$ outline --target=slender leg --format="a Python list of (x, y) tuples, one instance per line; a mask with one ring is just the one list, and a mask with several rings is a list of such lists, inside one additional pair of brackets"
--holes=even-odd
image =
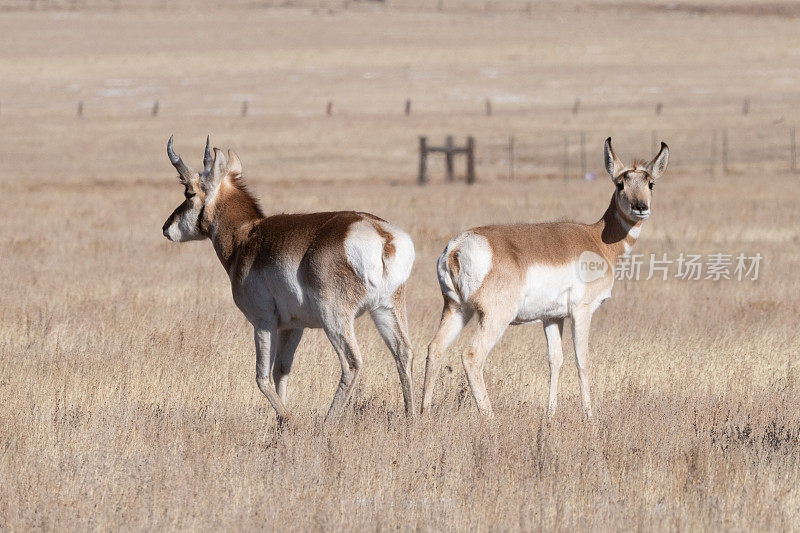
[(484, 365), (489, 352), (502, 335), (509, 323), (504, 313), (491, 314), (479, 312), (480, 325), (473, 339), (471, 346), (463, 353), (462, 362), (475, 400), (480, 413), (488, 417), (493, 417), (493, 413), (484, 381), (483, 372)]
[(340, 418), (350, 399), (362, 366), (362, 359), (354, 334), (353, 323), (354, 317), (350, 317), (343, 323), (335, 323), (325, 326), (325, 332), (339, 357), (342, 370), (341, 378), (333, 399), (332, 403), (326, 416), (326, 422), (332, 422)]
[(423, 392), (422, 411), (423, 413), (431, 407), (434, 385), (440, 369), (444, 351), (455, 339), (472, 316), (472, 311), (468, 312), (446, 297), (440, 323), (438, 330), (428, 347)]
[(289, 374), (291, 370), (295, 352), (303, 335), (303, 328), (284, 330), (278, 332), (278, 344), (275, 364), (273, 366), (273, 377), (276, 390), (285, 407), (287, 401), (287, 386)]
[(254, 326), (254, 332), (256, 351), (256, 380), (259, 388), (269, 401), (275, 410), (280, 423), (285, 418), (287, 413), (284, 405), (274, 388), (274, 384), (272, 381), (272, 369), (275, 359), (275, 355), (277, 351), (277, 332), (274, 323), (259, 323)]
[(592, 413), (588, 380), (589, 334), (592, 314), (588, 310), (582, 308), (573, 312), (572, 319), (573, 339), (576, 357), (576, 363), (579, 375), (580, 383), (580, 389), (582, 397), (584, 409), (588, 418), (592, 418)]
[(547, 413), (549, 419), (551, 419), (555, 411), (557, 404), (558, 382), (560, 369), (563, 362), (562, 342), (562, 338), (564, 319), (551, 319), (543, 321), (544, 332), (546, 336), (548, 352), (548, 360), (550, 368), (550, 378), (549, 397)]
[(401, 286), (396, 292), (393, 298), (393, 307), (381, 307), (372, 311), (371, 315), (378, 330), (395, 359), (400, 379), (404, 400), (406, 415), (413, 418), (416, 413), (414, 401), (412, 372), (413, 368), (413, 351), (408, 337), (405, 310), (405, 303), (404, 286)]

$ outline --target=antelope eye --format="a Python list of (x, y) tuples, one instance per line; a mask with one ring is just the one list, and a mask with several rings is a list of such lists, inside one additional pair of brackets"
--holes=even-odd
[(655, 183), (651, 182), (650, 181), (648, 185), (650, 190), (651, 190), (654, 188), (654, 184)]
[(187, 199), (190, 199), (194, 197), (195, 195), (196, 194), (187, 190), (184, 194)]
[(624, 189), (624, 184), (625, 183), (621, 182), (617, 184), (617, 188), (620, 192), (621, 191)]

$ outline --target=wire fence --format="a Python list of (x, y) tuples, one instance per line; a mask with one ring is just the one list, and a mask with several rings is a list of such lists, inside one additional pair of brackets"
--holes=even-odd
[(80, 10), (161, 9), (168, 10), (210, 8), (216, 7), (250, 9), (277, 8), (293, 8), (337, 10), (353, 8), (379, 8), (399, 11), (504, 14), (520, 14), (529, 16), (553, 6), (567, 4), (573, 9), (582, 9), (588, 6), (617, 10), (623, 8), (627, 10), (636, 9), (646, 11), (687, 13), (691, 15), (734, 15), (784, 17), (795, 18), (800, 17), (800, 4), (791, 2), (776, 2), (772, 0), (751, 0), (747, 2), (727, 2), (723, 1), (701, 2), (666, 2), (659, 0), (591, 0), (587, 1), (571, 0), (0, 0), (0, 11), (21, 10)]
[[(649, 158), (657, 153), (662, 141), (667, 142), (671, 150), (670, 168), (706, 172), (711, 176), (752, 171), (756, 168), (770, 172), (798, 172), (796, 129), (786, 125), (772, 127), (743, 127), (719, 129), (700, 129), (628, 130), (614, 133), (613, 142), (615, 149), (625, 162), (630, 162), (633, 156), (649, 154)], [(602, 156), (604, 141), (609, 132), (593, 131), (572, 131), (531, 137), (510, 135), (504, 139), (485, 139), (482, 144), (478, 138), (477, 164), (480, 171), (493, 179), (514, 181), (542, 177), (591, 180), (605, 172)]]
[(532, 14), (536, 9), (536, 5), (542, 3), (529, 0), (224, 0), (223, 2), (210, 0), (0, 0), (0, 10), (105, 10), (128, 9), (183, 9), (203, 7), (252, 8), (295, 8), (318, 9), (343, 9), (363, 7), (377, 7), (396, 10), (413, 10), (476, 13), (523, 13)]

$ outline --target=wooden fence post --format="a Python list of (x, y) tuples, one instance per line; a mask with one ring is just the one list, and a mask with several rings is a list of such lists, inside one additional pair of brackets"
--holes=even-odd
[(159, 103), (156, 99), (153, 104), (151, 111), (151, 116), (153, 117), (157, 117), (159, 112)]
[(716, 175), (717, 149), (717, 131), (713, 129), (712, 134), (711, 146), (710, 159), (709, 172), (712, 177)]
[(426, 171), (427, 149), (427, 141), (426, 137), (422, 136), (419, 139), (419, 168), (418, 181), (419, 185), (423, 185), (427, 182)]
[(750, 99), (751, 98), (747, 97), (744, 100), (742, 110), (742, 114), (746, 116), (749, 114), (750, 106)]
[(724, 175), (727, 175), (729, 170), (728, 163), (728, 134), (727, 129), (723, 129), (722, 134), (722, 170)]
[(797, 160), (796, 137), (796, 132), (793, 126), (790, 130), (790, 150), (791, 170), (793, 173), (797, 172)]
[(656, 105), (655, 110), (655, 114), (658, 116), (660, 116), (662, 112), (663, 108), (663, 106), (662, 102), (658, 102)]
[(331, 116), (332, 115), (333, 107), (333, 103), (332, 101), (328, 101), (326, 107), (326, 112), (327, 116)]
[(468, 184), (473, 184), (475, 181), (475, 171), (474, 166), (475, 162), (474, 151), (474, 140), (472, 136), (468, 136), (466, 145), (467, 165), (467, 171), (466, 180)]
[(446, 178), (448, 182), (452, 182), (454, 179), (453, 151), (454, 144), (452, 136), (448, 135), (446, 138), (445, 148), (446, 148), (445, 154), (446, 166)]
[(248, 100), (247, 102), (246, 100), (242, 102), (241, 111), (241, 117), (245, 117), (247, 116), (248, 108)]
[(405, 104), (405, 115), (408, 116), (411, 114), (411, 101), (410, 99), (406, 99)]
[(485, 113), (488, 117), (492, 115), (492, 106), (491, 101), (488, 97), (485, 101)]
[(78, 118), (82, 118), (83, 114), (83, 102), (81, 101), (79, 101), (77, 105), (76, 115)]
[(581, 131), (580, 140), (580, 152), (581, 174), (581, 179), (585, 179), (587, 174), (587, 168), (586, 145), (586, 135), (584, 131)]
[(509, 137), (508, 146), (508, 156), (509, 166), (508, 177), (509, 181), (515, 181), (515, 154), (514, 150), (515, 146), (515, 138), (513, 134)]
[(577, 115), (579, 111), (580, 107), (580, 98), (575, 98), (575, 99), (572, 110), (572, 114)]

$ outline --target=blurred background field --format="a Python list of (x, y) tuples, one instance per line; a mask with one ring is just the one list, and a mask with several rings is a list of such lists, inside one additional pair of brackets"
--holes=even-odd
[[(0, 6), (0, 270), (0, 528), (18, 529), (548, 529), (796, 529), (800, 520), (797, 295), (800, 252), (800, 174), (793, 172), (792, 130), (800, 121), (800, 13), (795, 3), (447, 1), (325, 2), (1, 1)], [(272, 411), (255, 386), (252, 333), (231, 300), (228, 282), (208, 243), (169, 244), (160, 227), (182, 197), (164, 149), (170, 133), (185, 161), (199, 166), (205, 136), (240, 153), (247, 179), (268, 213), (341, 209), (368, 210), (409, 230), (418, 250), (408, 300), (419, 393), (426, 349), (442, 306), (433, 264), (449, 238), (467, 227), (494, 222), (599, 219), (613, 190), (602, 168), (602, 140), (611, 135), (622, 159), (651, 158), (654, 139), (671, 145), (670, 169), (660, 184), (636, 253), (762, 253), (759, 281), (622, 281), (594, 319), (590, 376), (599, 416), (592, 426), (583, 421), (568, 340), (558, 416), (550, 427), (542, 424), (548, 376), (544, 337), (539, 326), (512, 327), (489, 357), (485, 375), (498, 420), (491, 426), (478, 419), (460, 365), (461, 341), (454, 345), (436, 393), (434, 413), (406, 427), (395, 366), (368, 319), (357, 323), (366, 365), (349, 415), (340, 429), (323, 431), (320, 423), (337, 383), (338, 362), (321, 332), (309, 331), (300, 346), (289, 388), (293, 425), (278, 434)], [(459, 144), (470, 134), (477, 144), (476, 185), (445, 184), (442, 158), (429, 160), (430, 186), (416, 186), (419, 135), (438, 145), (450, 133)]]

